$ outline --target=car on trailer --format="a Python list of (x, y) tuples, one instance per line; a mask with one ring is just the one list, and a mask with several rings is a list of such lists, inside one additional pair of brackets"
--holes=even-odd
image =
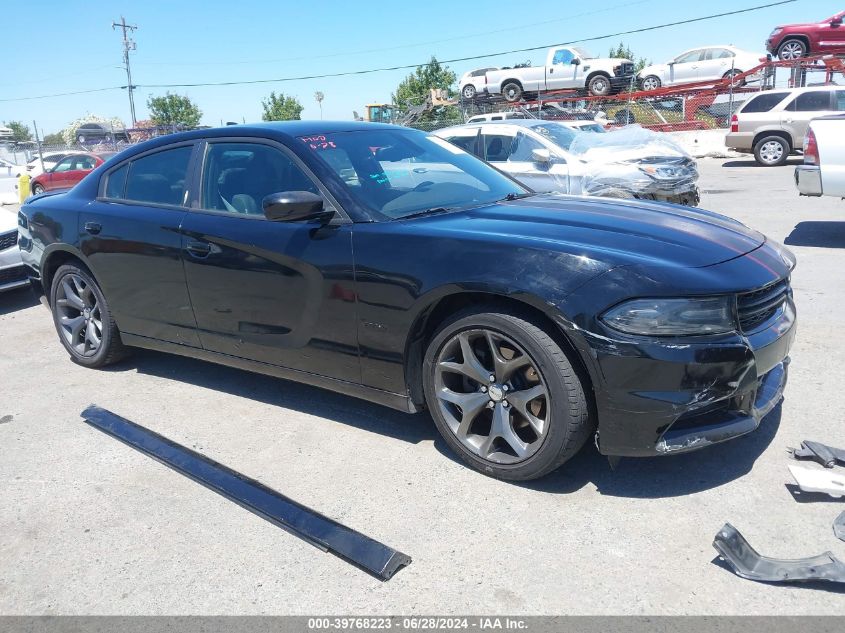
[(766, 42), (766, 49), (773, 55), (777, 55), (779, 59), (787, 61), (800, 59), (807, 56), (820, 55), (831, 53), (845, 53), (845, 27), (842, 22), (845, 18), (845, 11), (840, 11), (832, 16), (816, 23), (782, 25), (775, 27)]

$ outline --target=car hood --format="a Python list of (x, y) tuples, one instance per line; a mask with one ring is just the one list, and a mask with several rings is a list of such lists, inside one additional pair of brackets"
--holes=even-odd
[(473, 208), (459, 213), (448, 213), (420, 218), (420, 224), (439, 233), (466, 233), (464, 237), (475, 239), (486, 236), (502, 242), (502, 246), (541, 247), (605, 262), (609, 266), (629, 265), (703, 267), (731, 260), (758, 248), (766, 241), (763, 235), (729, 218), (698, 209), (636, 200), (616, 200), (608, 198), (539, 194), (524, 199)]

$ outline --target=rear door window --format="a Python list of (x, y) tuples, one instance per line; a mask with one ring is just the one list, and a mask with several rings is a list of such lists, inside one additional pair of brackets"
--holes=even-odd
[(808, 112), (832, 110), (831, 103), (832, 93), (828, 90), (823, 91), (813, 91), (800, 94), (786, 107), (786, 111)]
[(124, 191), (128, 169), (128, 164), (124, 164), (124, 165), (109, 173), (107, 177), (104, 197), (112, 199), (122, 199), (124, 196)]
[(183, 205), (185, 196), (187, 173), (193, 146), (188, 145), (147, 155), (130, 162), (125, 187), (125, 199), (130, 201), (169, 205)]
[(757, 96), (748, 101), (741, 111), (743, 113), (761, 113), (770, 111), (790, 94), (786, 92), (768, 92)]

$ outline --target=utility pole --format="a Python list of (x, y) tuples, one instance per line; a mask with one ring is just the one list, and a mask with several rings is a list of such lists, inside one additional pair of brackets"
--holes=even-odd
[(137, 123), (135, 111), (133, 90), (137, 87), (132, 83), (129, 55), (130, 50), (136, 50), (136, 43), (131, 39), (131, 33), (139, 27), (127, 24), (125, 18), (121, 15), (121, 23), (113, 22), (112, 26), (113, 30), (118, 27), (122, 28), (123, 38), (123, 56), (124, 64), (127, 76), (128, 85), (124, 87), (128, 89), (132, 124), (133, 129)]

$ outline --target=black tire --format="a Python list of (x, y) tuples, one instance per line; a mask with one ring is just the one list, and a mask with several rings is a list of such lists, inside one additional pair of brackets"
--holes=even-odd
[(791, 38), (783, 41), (778, 48), (777, 53), (779, 59), (785, 61), (797, 60), (806, 56), (807, 52), (807, 45), (800, 39)]
[(77, 136), (77, 141), (80, 143), (84, 143), (86, 139), (87, 138), (83, 135), (81, 134)]
[[(439, 431), (449, 446), (471, 467), (489, 476), (503, 480), (524, 481), (538, 478), (550, 473), (576, 454), (588, 439), (594, 427), (590, 415), (582, 381), (564, 351), (542, 328), (528, 318), (490, 307), (488, 311), (467, 311), (457, 314), (442, 325), (429, 342), (424, 359), (423, 376), (425, 395), (429, 410)], [(461, 333), (478, 329), (491, 331), (510, 338), (523, 348), (547, 389), (548, 429), (538, 449), (528, 458), (513, 464), (502, 464), (481, 458), (464, 446), (449, 426), (441, 410), (436, 394), (436, 364), (442, 349)]]
[[(754, 155), (757, 162), (764, 166), (779, 166), (784, 164), (787, 160), (791, 150), (789, 142), (782, 136), (773, 135), (764, 137), (757, 141), (754, 147)], [(781, 149), (775, 149), (778, 144)]]
[[(50, 292), (50, 304), (54, 322), (60, 341), (76, 363), (89, 368), (98, 368), (117, 362), (127, 355), (128, 351), (121, 341), (120, 334), (108, 304), (100, 288), (88, 269), (80, 264), (71, 263), (60, 266), (53, 277)], [(61, 289), (64, 283), (73, 284), (73, 276), (82, 280), (94, 295), (100, 319), (100, 343), (95, 352), (87, 355), (82, 353), (68, 341), (65, 328), (61, 323), (63, 306), (60, 302)]]
[[(730, 79), (735, 76), (742, 74), (743, 71), (734, 69), (734, 70), (726, 72), (723, 76), (723, 79)], [(745, 79), (738, 79), (740, 80), (731, 81), (731, 86), (734, 88), (743, 87), (746, 83)]]
[(477, 93), (475, 86), (472, 84), (468, 84), (462, 88), (461, 94), (464, 100), (471, 101), (475, 100)]
[(644, 78), (641, 83), (641, 88), (646, 91), (658, 89), (663, 85), (659, 77), (651, 75)]
[(32, 188), (32, 192), (31, 190), (32, 195), (39, 195), (44, 192), (44, 190), (43, 186), (39, 184), (35, 184)]
[(609, 76), (602, 73), (598, 73), (590, 78), (587, 87), (588, 90), (591, 95), (600, 97), (607, 96), (611, 93), (612, 88)]
[(515, 81), (509, 80), (502, 85), (501, 91), (504, 99), (509, 102), (518, 102), (522, 97), (523, 90), (520, 84)]

